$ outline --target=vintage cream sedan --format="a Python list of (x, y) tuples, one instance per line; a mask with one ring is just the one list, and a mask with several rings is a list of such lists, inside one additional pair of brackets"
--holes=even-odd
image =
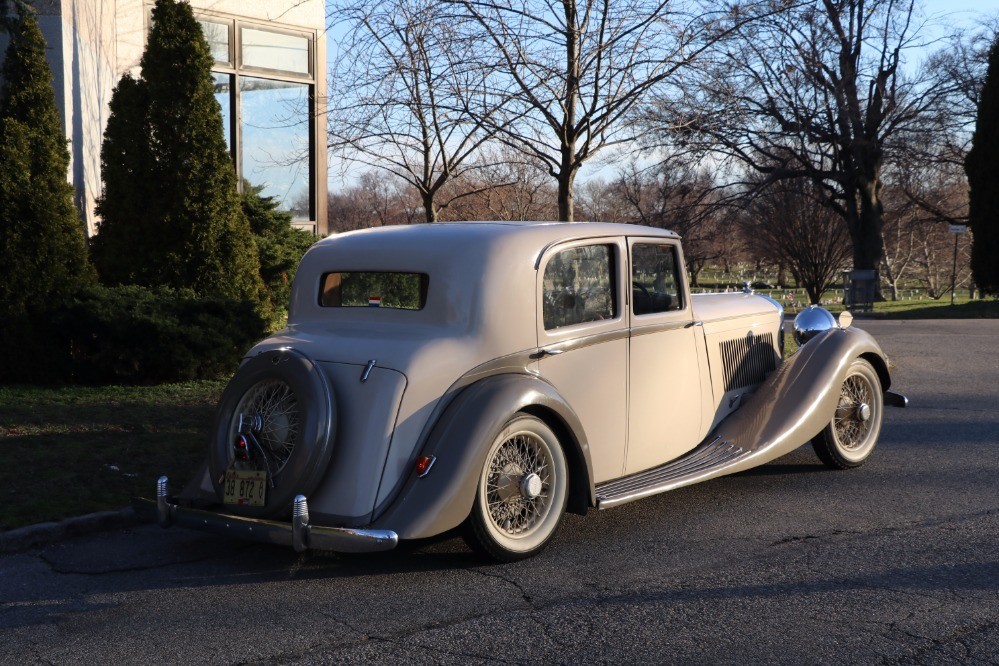
[(208, 460), (180, 495), (172, 496), (166, 477), (159, 480), (156, 503), (159, 521), (293, 546), (352, 552), (379, 551), (461, 527), (472, 546), (495, 559), (511, 560), (534, 555), (550, 541), (566, 511), (583, 514), (760, 465), (811, 441), (823, 462), (838, 469), (862, 465), (876, 444), (885, 404), (904, 405), (904, 397), (892, 393), (886, 356), (871, 336), (816, 308), (799, 315), (796, 330), (803, 346), (783, 363), (783, 310), (777, 302), (753, 292), (690, 296), (679, 237), (672, 232), (637, 226), (596, 223), (439, 223), (380, 228), (342, 234), (320, 241), (304, 255), (293, 286), (288, 326), (252, 348), (221, 398)]

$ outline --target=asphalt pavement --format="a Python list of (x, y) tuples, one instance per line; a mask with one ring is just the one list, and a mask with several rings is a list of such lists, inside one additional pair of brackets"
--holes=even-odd
[(568, 516), (549, 549), (535, 559), (508, 565), (484, 564), (455, 537), (375, 556), (297, 555), (289, 550), (150, 525), (99, 533), (0, 558), (0, 664), (49, 663), (407, 663), (840, 663), (997, 664), (999, 653), (999, 320), (977, 321), (857, 321), (877, 337), (893, 362), (894, 388), (910, 397), (908, 410), (888, 409), (878, 447), (866, 466), (845, 472), (824, 468), (808, 446), (763, 467), (584, 517)]

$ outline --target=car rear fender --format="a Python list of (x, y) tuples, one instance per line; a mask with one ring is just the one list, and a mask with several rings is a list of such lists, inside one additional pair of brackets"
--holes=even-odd
[(720, 423), (713, 435), (753, 452), (737, 466), (724, 472), (731, 473), (747, 469), (784, 455), (812, 439), (831, 421), (839, 401), (840, 389), (851, 363), (858, 358), (863, 358), (872, 364), (881, 379), (883, 392), (890, 386), (887, 361), (884, 353), (872, 336), (863, 330), (851, 327), (845, 329), (835, 328), (824, 331), (806, 343), (768, 378), (740, 409)]
[(545, 420), (559, 437), (570, 464), (570, 510), (583, 513), (595, 500), (588, 444), (578, 417), (553, 387), (536, 376), (525, 374), (503, 374), (485, 378), (463, 389), (446, 408), (433, 428), (421, 455), (435, 457), (434, 465), (422, 479), (413, 473), (400, 494), (391, 505), (371, 526), (376, 529), (392, 529), (402, 539), (415, 539), (433, 536), (460, 525), (471, 512), (480, 472), (493, 439), (516, 412), (526, 412)]

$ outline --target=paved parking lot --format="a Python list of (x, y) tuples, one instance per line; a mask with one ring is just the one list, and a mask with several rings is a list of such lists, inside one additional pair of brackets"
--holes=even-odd
[(384, 555), (349, 558), (293, 552), (156, 526), (99, 534), (0, 559), (0, 663), (390, 663), (582, 662), (653, 663), (998, 663), (999, 654), (999, 320), (985, 321), (857, 321), (879, 339), (894, 363), (895, 388), (910, 397), (910, 409), (888, 411), (879, 446), (868, 465), (845, 473), (826, 470), (808, 446), (761, 468), (584, 517), (568, 516), (550, 549), (535, 559), (511, 565), (483, 564), (456, 538)]

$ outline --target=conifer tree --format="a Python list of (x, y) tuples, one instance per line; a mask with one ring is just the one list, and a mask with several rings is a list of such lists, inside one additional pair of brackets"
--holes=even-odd
[(970, 187), (969, 202), (969, 221), (973, 234), (971, 263), (974, 280), (984, 294), (999, 294), (999, 38), (990, 49), (987, 73), (979, 99), (976, 127), (973, 137), (972, 148), (966, 158), (965, 167)]
[(83, 222), (73, 202), (74, 189), (67, 181), (69, 154), (56, 105), (51, 70), (45, 58), (45, 43), (34, 12), (23, 3), (17, 3), (17, 17), (8, 23), (10, 41), (4, 57), (0, 93), (0, 314), (21, 314), (31, 307), (48, 305), (94, 281), (94, 272), (88, 261)]
[(189, 288), (202, 295), (256, 300), (262, 297), (257, 249), (237, 191), (235, 171), (225, 144), (220, 107), (214, 99), (210, 49), (189, 5), (172, 0), (157, 0), (138, 81), (124, 76), (114, 92), (102, 152), (102, 178), (105, 186), (97, 206), (102, 220), (95, 243), (95, 260), (103, 279), (109, 282)]
[(242, 195), (242, 205), (250, 223), (259, 252), (262, 278), (272, 303), (277, 308), (287, 310), (290, 296), (290, 287), (301, 258), (317, 239), (312, 233), (292, 227), (290, 213), (280, 211), (274, 197), (261, 195), (264, 186), (256, 186), (244, 181), (244, 191)]

